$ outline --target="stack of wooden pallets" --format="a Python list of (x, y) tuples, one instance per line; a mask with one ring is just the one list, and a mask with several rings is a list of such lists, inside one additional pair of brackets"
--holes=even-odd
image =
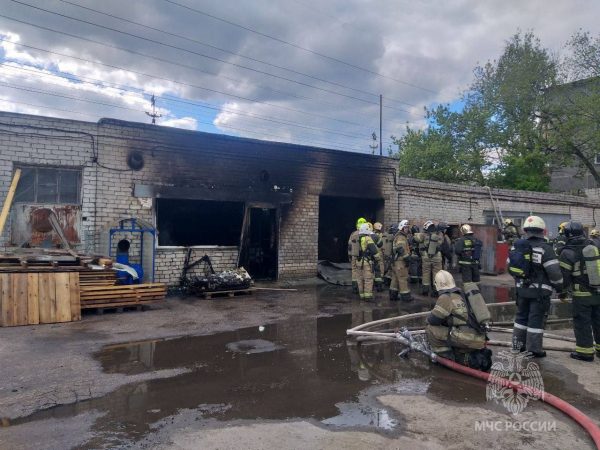
[(155, 303), (164, 300), (166, 293), (166, 285), (162, 283), (150, 283), (126, 285), (108, 285), (103, 282), (99, 284), (91, 284), (81, 285), (80, 290), (81, 309), (98, 308), (112, 308), (134, 306), (141, 306)]

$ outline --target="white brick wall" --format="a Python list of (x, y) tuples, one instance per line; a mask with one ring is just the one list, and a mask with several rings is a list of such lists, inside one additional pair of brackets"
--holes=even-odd
[[(101, 245), (108, 228), (120, 219), (134, 217), (155, 224), (154, 209), (145, 209), (132, 194), (135, 183), (196, 188), (219, 191), (261, 189), (257, 173), (266, 168), (271, 174), (270, 183), (293, 188), (293, 203), (280, 209), (279, 274), (282, 278), (315, 275), (318, 247), (319, 195), (384, 198), (384, 226), (406, 218), (421, 225), (427, 219), (463, 224), (471, 216), (473, 223), (484, 223), (484, 212), (493, 210), (487, 189), (404, 178), (394, 179), (396, 161), (391, 159), (245, 140), (145, 125), (103, 120), (98, 124), (0, 112), (0, 198), (5, 198), (11, 179), (15, 163), (58, 165), (83, 168), (82, 203), (81, 248), (86, 251), (105, 251)], [(582, 197), (493, 189), (502, 210), (569, 214), (589, 226), (594, 224), (595, 209), (600, 209), (600, 203)], [(156, 280), (173, 284), (178, 283), (186, 249), (158, 248), (156, 252)], [(238, 247), (196, 249), (193, 254), (199, 258), (205, 253), (211, 257), (216, 270), (235, 267)], [(143, 151), (145, 167), (139, 171), (127, 170), (126, 157), (131, 149)], [(99, 155), (99, 165), (93, 164), (93, 151), (90, 135), (94, 137)], [(8, 228), (0, 238), (0, 246), (8, 242)]]

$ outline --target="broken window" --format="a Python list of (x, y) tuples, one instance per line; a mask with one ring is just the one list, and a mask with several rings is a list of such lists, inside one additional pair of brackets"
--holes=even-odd
[(156, 206), (158, 241), (160, 246), (197, 246), (204, 245), (235, 246), (239, 245), (244, 213), (244, 202), (229, 202), (156, 198)]
[(80, 204), (81, 178), (81, 169), (72, 169), (48, 167), (20, 167), (22, 172), (16, 191), (14, 201), (22, 203), (63, 204)]

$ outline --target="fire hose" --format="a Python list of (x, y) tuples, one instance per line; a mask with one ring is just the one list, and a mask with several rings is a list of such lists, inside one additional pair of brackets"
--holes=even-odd
[[(385, 333), (365, 331), (366, 328), (391, 322), (421, 318), (427, 316), (429, 312), (410, 314), (393, 318), (384, 319), (363, 324), (348, 330), (346, 334), (363, 339), (370, 339), (380, 341), (394, 340), (404, 345), (408, 348), (400, 354), (403, 355), (409, 351), (418, 351), (428, 356), (432, 361), (452, 370), (488, 382), (492, 376), (495, 382), (512, 390), (516, 393), (526, 393), (535, 395), (543, 401), (567, 415), (584, 428), (591, 437), (597, 449), (600, 450), (600, 429), (596, 423), (581, 411), (565, 401), (551, 394), (503, 378), (495, 377), (489, 373), (484, 372), (467, 367), (446, 358), (441, 357), (433, 352), (422, 343), (412, 339), (412, 334), (409, 330), (393, 333)], [(494, 303), (487, 306), (507, 305), (509, 303)]]

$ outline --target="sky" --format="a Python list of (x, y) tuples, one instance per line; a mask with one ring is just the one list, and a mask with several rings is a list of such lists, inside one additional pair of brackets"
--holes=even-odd
[(401, 136), (407, 127), (425, 127), (424, 108), (444, 102), (460, 108), (460, 96), (473, 80), (473, 67), (499, 57), (507, 40), (519, 30), (533, 31), (547, 48), (560, 55), (567, 39), (579, 29), (599, 35), (600, 2), (577, 0), (531, 0), (527, 1), (437, 0), (233, 0), (227, 1), (189, 0), (0, 0), (0, 110), (95, 122), (104, 117), (150, 124), (151, 96), (156, 100), (157, 125), (366, 153), (379, 142), (380, 94), (382, 98), (383, 152), (392, 144), (391, 136)]

